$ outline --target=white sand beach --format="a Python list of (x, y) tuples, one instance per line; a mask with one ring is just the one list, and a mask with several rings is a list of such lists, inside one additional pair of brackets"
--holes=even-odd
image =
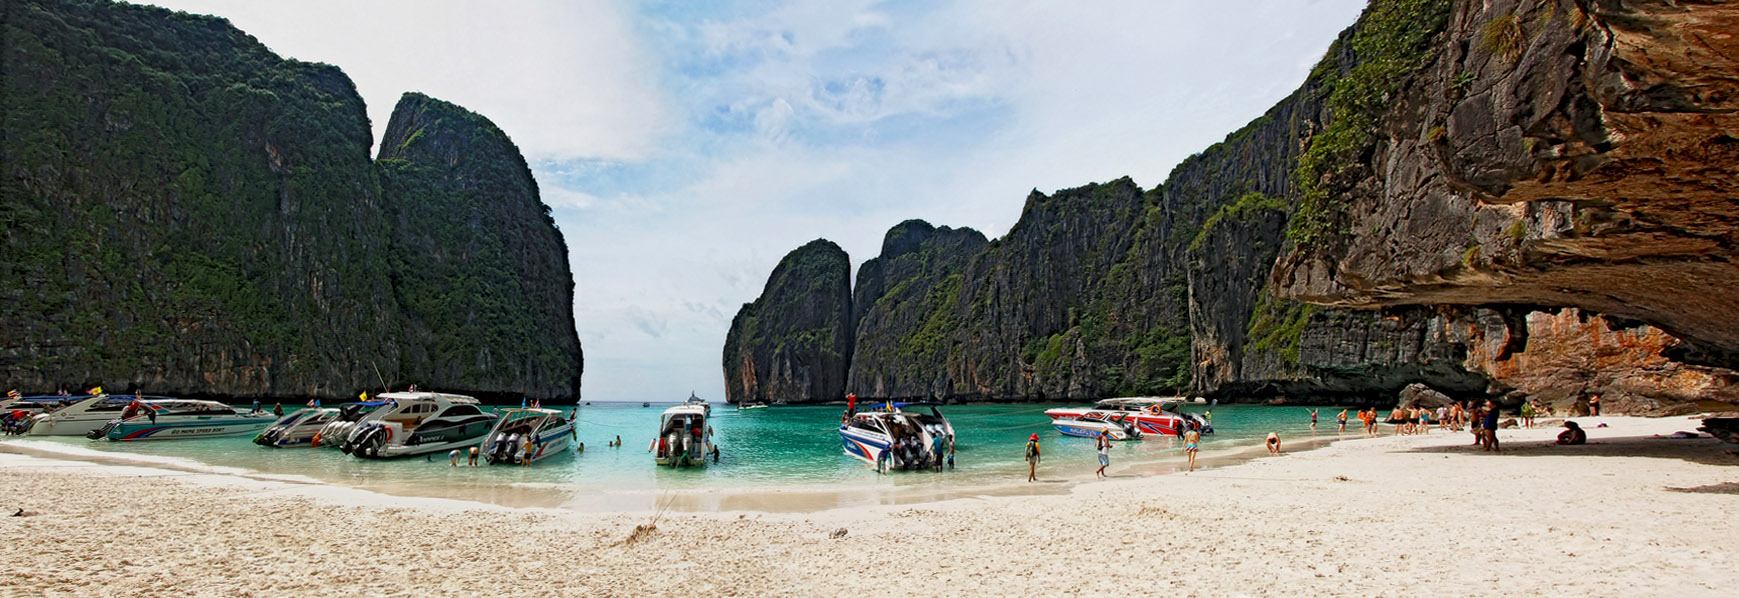
[[(1044, 463), (1040, 476), (1068, 492), (975, 498), (795, 514), (751, 511), (601, 514), (389, 496), (340, 487), (0, 453), (1, 596), (760, 596), (910, 595), (1425, 596), (1732, 596), (1739, 586), (1739, 460), (1714, 439), (1677, 440), (1651, 437), (1697, 428), (1695, 419), (1603, 418), (1585, 418), (1593, 445), (1552, 446), (1557, 427), (1502, 431), (1502, 454), (1477, 453), (1465, 432), (1350, 440), (1326, 448), (1189, 473), (1091, 482), (1093, 463)], [(656, 530), (635, 532), (656, 518)]]

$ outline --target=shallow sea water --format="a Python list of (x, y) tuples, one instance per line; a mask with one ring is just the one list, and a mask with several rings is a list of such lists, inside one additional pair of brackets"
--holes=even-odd
[[(451, 467), (445, 454), (388, 461), (359, 460), (332, 448), (275, 449), (253, 445), (248, 437), (149, 442), (90, 441), (81, 437), (7, 438), (0, 442), (30, 451), (67, 454), (73, 457), (336, 484), (395, 494), (463, 499), (507, 505), (594, 510), (633, 510), (662, 506), (691, 510), (807, 511), (845, 506), (915, 502), (965, 496), (1064, 492), (1070, 482), (1092, 480), (1097, 463), (1092, 439), (1062, 436), (1053, 429), (1042, 411), (1064, 404), (958, 405), (941, 407), (957, 433), (956, 469), (940, 473), (912, 471), (881, 475), (843, 452), (837, 426), (841, 412), (839, 406), (788, 406), (746, 411), (715, 403), (711, 422), (722, 455), (718, 464), (677, 470), (655, 466), (648, 451), (662, 410), (672, 404), (595, 403), (578, 407), (578, 439), (587, 447), (526, 466)], [(1244, 405), (1185, 405), (1185, 412), (1210, 412), (1216, 433), (1204, 438), (1202, 458), (1218, 465), (1261, 455), (1260, 441), (1271, 431), (1279, 433), (1291, 449), (1337, 438), (1333, 419), (1340, 407), (1323, 407), (1317, 429), (1312, 433), (1305, 408)], [(1153, 437), (1116, 444), (1111, 453), (1114, 476), (1143, 476), (1177, 472), (1186, 462), (1179, 441)], [(1044, 454), (1039, 474), (1048, 484), (1025, 485), (1024, 443), (1031, 433), (1039, 433)], [(605, 446), (619, 436), (623, 447)]]

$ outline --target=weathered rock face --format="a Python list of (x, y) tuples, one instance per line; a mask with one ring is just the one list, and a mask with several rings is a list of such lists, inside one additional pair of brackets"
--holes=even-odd
[(773, 271), (759, 299), (742, 307), (733, 319), (723, 350), (727, 402), (738, 403), (750, 400), (770, 402), (779, 400), (795, 403), (843, 400), (852, 338), (852, 310), (849, 257), (833, 242), (817, 239), (787, 254)]
[(1421, 304), (1511, 304), (1571, 306), (1650, 323), (1688, 342), (1671, 350), (1674, 355), (1714, 365), (1739, 366), (1739, 266), (1734, 263), (1739, 227), (1739, 76), (1739, 2), (1582, 1), (1456, 2), (1449, 26), (1425, 67), (1397, 94), (1393, 109), (1382, 115), (1371, 150), (1347, 162), (1330, 220), (1335, 233), (1297, 245), (1278, 262), (1273, 276), (1281, 295), (1324, 305), (1356, 307)]
[(959, 297), (966, 262), (988, 245), (985, 236), (972, 229), (937, 228), (917, 219), (897, 225), (886, 233), (880, 255), (860, 265), (852, 301), (856, 338), (851, 355), (846, 389), (864, 397), (925, 396), (936, 375), (944, 373), (937, 363), (946, 360), (959, 324), (950, 320)]
[(1504, 346), (1512, 334), (1503, 326), (1464, 326), (1452, 335), (1465, 339), (1468, 369), (1488, 375), (1499, 385), (1564, 408), (1593, 394), (1601, 395), (1603, 410), (1615, 413), (1651, 413), (1685, 404), (1703, 410), (1730, 410), (1739, 405), (1739, 373), (1729, 369), (1689, 365), (1670, 359), (1665, 355), (1678, 340), (1658, 328), (1636, 322), (1617, 322), (1573, 308), (1551, 311), (1535, 311), (1526, 315), (1526, 350), (1504, 355)]
[(485, 118), (457, 106), (416, 93), (406, 93), (395, 108), (382, 143), (378, 162), (391, 238), (390, 280), (407, 322), (400, 341), (404, 349), (398, 379), (421, 382), (430, 387), (483, 389), (510, 395), (577, 399), (583, 361), (573, 322), (573, 278), (569, 268), (567, 248), (519, 151), (502, 131)]
[[(0, 378), (21, 389), (75, 388), (92, 385), (188, 395), (348, 397), (386, 383), (454, 381), (450, 389), (483, 394), (537, 388), (546, 399), (577, 394), (578, 346), (567, 369), (531, 374), (549, 377), (534, 384), (489, 377), (455, 379), (415, 354), (424, 349), (408, 340), (391, 258), (415, 259), (387, 223), (396, 201), (383, 191), (369, 149), (373, 141), (364, 107), (350, 80), (335, 67), (282, 59), (221, 19), (100, 1), (16, 1), (0, 4), (0, 215), (0, 240)], [(574, 337), (570, 315), (558, 325), (540, 321), (535, 341), (555, 344)], [(460, 246), (471, 244), (470, 222), (423, 223)], [(502, 314), (478, 313), (486, 322)]]

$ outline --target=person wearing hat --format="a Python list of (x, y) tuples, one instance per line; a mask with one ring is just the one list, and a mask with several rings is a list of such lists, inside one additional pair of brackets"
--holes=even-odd
[(1096, 471), (1096, 477), (1101, 478), (1106, 477), (1105, 471), (1109, 464), (1109, 449), (1111, 445), (1111, 441), (1106, 431), (1102, 430), (1096, 435), (1096, 447), (1098, 454), (1099, 467)]
[(1036, 482), (1036, 467), (1040, 460), (1040, 451), (1039, 438), (1037, 432), (1030, 435), (1025, 451), (1026, 460), (1029, 464), (1029, 482)]

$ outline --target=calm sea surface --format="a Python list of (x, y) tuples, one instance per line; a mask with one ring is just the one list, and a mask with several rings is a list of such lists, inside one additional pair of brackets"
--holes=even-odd
[[(675, 470), (655, 466), (646, 448), (655, 435), (659, 416), (670, 403), (644, 408), (637, 403), (595, 403), (578, 408), (578, 437), (586, 449), (547, 459), (527, 468), (505, 466), (452, 468), (444, 454), (389, 461), (360, 460), (328, 448), (275, 449), (253, 445), (250, 437), (148, 442), (91, 441), (80, 437), (6, 437), (1, 443), (84, 456), (113, 457), (198, 470), (308, 478), (318, 481), (405, 494), (459, 498), (518, 505), (571, 506), (608, 495), (653, 496), (664, 493), (828, 491), (888, 488), (936, 492), (1024, 480), (1023, 446), (1029, 434), (1038, 432), (1045, 455), (1040, 476), (1065, 479), (1091, 479), (1097, 466), (1091, 439), (1067, 437), (1055, 432), (1042, 412), (1064, 404), (964, 405), (942, 407), (957, 432), (957, 469), (945, 473), (901, 472), (883, 476), (843, 453), (838, 429), (840, 406), (792, 406), (746, 411), (715, 403), (712, 421), (722, 460), (706, 467)], [(1270, 431), (1278, 432), (1291, 448), (1336, 438), (1334, 416), (1341, 408), (1324, 407), (1314, 434), (1305, 408), (1240, 405), (1188, 405), (1186, 412), (1210, 412), (1216, 433), (1204, 438), (1203, 458), (1258, 455), (1260, 442)], [(1117, 444), (1112, 450), (1113, 474), (1152, 475), (1173, 472), (1185, 462), (1179, 443), (1172, 439), (1151, 437)], [(605, 445), (619, 436), (624, 444), (618, 449)], [(637, 501), (612, 501), (631, 508)]]

